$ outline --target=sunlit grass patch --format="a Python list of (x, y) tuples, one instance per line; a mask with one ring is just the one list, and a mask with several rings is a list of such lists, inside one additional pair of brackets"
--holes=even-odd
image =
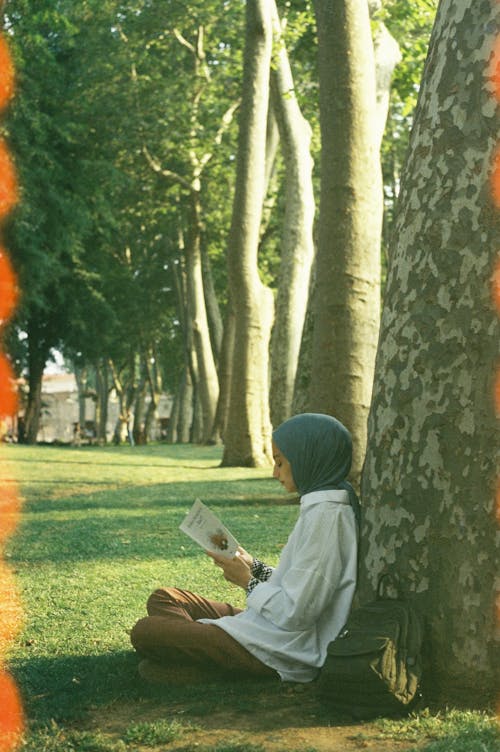
[(157, 720), (159, 721), (133, 723), (127, 729), (123, 737), (126, 742), (138, 743), (144, 746), (154, 746), (162, 744), (167, 744), (182, 737), (186, 731), (192, 731), (197, 728), (191, 724), (186, 725), (175, 720), (171, 721), (167, 720)]
[(420, 752), (500, 752), (500, 727), (497, 720), (491, 715), (484, 712), (457, 710), (452, 710), (433, 714), (428, 710), (399, 721), (380, 719), (375, 722), (375, 727), (379, 732), (370, 736), (372, 738), (425, 743)]
[(19, 752), (129, 752), (127, 746), (123, 740), (114, 740), (107, 737), (99, 731), (80, 731), (63, 728), (53, 721), (46, 725), (32, 728), (29, 734), (19, 748)]

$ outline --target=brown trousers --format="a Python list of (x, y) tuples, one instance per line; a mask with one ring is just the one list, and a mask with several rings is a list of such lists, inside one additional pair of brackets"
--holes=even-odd
[(131, 642), (139, 654), (161, 664), (171, 666), (194, 665), (210, 669), (216, 667), (225, 671), (235, 672), (257, 676), (278, 676), (278, 674), (255, 657), (223, 630), (212, 624), (199, 623), (197, 619), (206, 618), (215, 619), (225, 616), (233, 616), (242, 611), (226, 603), (210, 601), (191, 592), (175, 588), (165, 588), (154, 591), (148, 600), (147, 605), (148, 616), (138, 621), (131, 632)]

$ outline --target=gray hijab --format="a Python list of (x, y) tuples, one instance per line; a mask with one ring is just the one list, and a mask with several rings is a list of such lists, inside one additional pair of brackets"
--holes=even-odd
[(334, 489), (346, 490), (359, 527), (360, 521), (360, 507), (358, 498), (350, 483), (345, 480), (351, 468), (352, 456), (352, 442), (350, 433), (341, 422), (331, 416), (317, 413), (305, 413), (294, 416), (283, 423), (273, 432), (272, 438), (275, 444), (290, 463), (295, 484), (301, 495), (314, 491)]

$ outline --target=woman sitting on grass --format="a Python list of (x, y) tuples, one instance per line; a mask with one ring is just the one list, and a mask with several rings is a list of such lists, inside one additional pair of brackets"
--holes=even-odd
[(141, 661), (138, 672), (149, 680), (172, 679), (172, 670), (190, 666), (203, 667), (205, 671), (229, 670), (233, 675), (278, 676), (284, 681), (312, 682), (325, 660), (327, 645), (337, 636), (347, 619), (356, 585), (358, 500), (351, 486), (345, 479), (351, 467), (352, 447), (350, 434), (340, 422), (326, 414), (300, 414), (284, 422), (273, 433), (274, 476), (288, 492), (300, 492), (300, 514), (276, 567), (272, 568), (254, 558), (241, 547), (233, 559), (209, 553), (228, 581), (242, 587), (247, 593), (246, 609), (242, 610), (225, 603), (210, 601), (199, 595), (175, 588), (159, 589), (150, 596), (147, 606), (149, 616), (140, 620), (130, 633), (133, 646), (146, 660)]

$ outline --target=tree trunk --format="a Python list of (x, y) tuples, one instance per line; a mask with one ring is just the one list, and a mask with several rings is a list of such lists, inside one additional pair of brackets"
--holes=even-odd
[(144, 428), (145, 441), (156, 438), (153, 434), (154, 425), (157, 418), (157, 410), (160, 400), (162, 392), (162, 379), (160, 370), (158, 366), (158, 357), (154, 346), (150, 348), (147, 356), (145, 365), (146, 369), (150, 398), (145, 417)]
[(292, 415), (309, 411), (309, 398), (311, 374), (313, 369), (312, 362), (312, 341), (314, 325), (314, 319), (312, 305), (316, 283), (315, 262), (313, 264), (308, 295), (308, 305), (304, 321), (297, 370), (294, 387), (294, 391), (292, 403)]
[(132, 435), (135, 444), (141, 445), (146, 443), (145, 428), (146, 394), (148, 390), (148, 386), (147, 361), (149, 356), (149, 352), (143, 350), (138, 356), (139, 362), (138, 366), (139, 372), (139, 379), (135, 390), (134, 401), (132, 429)]
[(478, 705), (498, 700), (499, 653), (495, 638), (495, 578), (498, 572), (498, 528), (494, 520), (500, 440), (493, 402), (500, 324), (491, 304), (491, 276), (500, 245), (500, 212), (494, 210), (489, 193), (491, 170), (498, 143), (498, 107), (486, 71), (500, 17), (499, 4), (474, 0), (442, 0), (437, 14), (421, 88), (399, 200), (388, 277), (369, 426), (369, 442), (363, 478), (364, 521), (361, 596), (372, 595), (379, 575), (385, 570), (396, 572), (426, 620), (429, 649), (428, 680), (440, 700)]
[[(315, 206), (312, 179), (313, 161), (310, 152), (311, 128), (303, 116), (294, 93), (294, 84), (287, 53), (283, 43), (278, 42), (279, 46), (271, 73), (271, 99), (279, 129), (281, 146), (285, 164), (285, 209), (275, 319), (271, 342), (271, 383), (270, 392), (271, 422), (275, 427), (291, 416), (294, 387), (305, 315), (307, 307), (310, 275), (314, 254), (313, 229)], [(276, 7), (273, 2), (273, 22), (275, 38), (280, 39), (281, 25)]]
[(42, 405), (42, 393), (43, 375), (46, 363), (49, 357), (50, 349), (42, 344), (43, 336), (39, 329), (37, 322), (30, 321), (28, 325), (28, 397), (24, 420), (24, 442), (28, 444), (36, 444), (39, 429)]
[(246, 13), (246, 34), (236, 182), (232, 220), (228, 243), (228, 273), (235, 313), (235, 326), (233, 371), (228, 419), (225, 435), (224, 465), (261, 466), (271, 463), (270, 425), (268, 397), (268, 353), (273, 303), (271, 291), (263, 285), (259, 277), (257, 259), (260, 225), (265, 186), (265, 159), (267, 115), (269, 95), (269, 77), (272, 43), (272, 26), (271, 9), (268, 0), (247, 0)]
[(264, 172), (265, 176), (264, 181), (265, 186), (264, 193), (264, 199), (260, 229), (260, 248), (261, 248), (269, 231), (269, 227), (275, 206), (278, 194), (277, 176), (278, 172), (277, 167), (277, 158), (280, 137), (275, 114), (271, 105), (268, 108), (268, 116), (266, 134), (266, 141), (265, 164)]
[(128, 367), (123, 368), (120, 375), (112, 359), (108, 361), (113, 381), (119, 404), (119, 414), (115, 425), (113, 441), (116, 445), (128, 441), (133, 444), (132, 428), (133, 418), (131, 410), (137, 390), (136, 370), (137, 366), (135, 354), (132, 353)]
[[(373, 38), (375, 67), (376, 87), (376, 136), (379, 150), (381, 145), (386, 125), (389, 106), (392, 76), (395, 68), (402, 58), (399, 46), (388, 30), (384, 23), (377, 21), (376, 28)], [(382, 8), (382, 0), (369, 0), (368, 4), (371, 18)]]
[(29, 391), (24, 422), (25, 429), (24, 440), (25, 444), (36, 444), (39, 429), (42, 404), (42, 386), (45, 363), (30, 361), (28, 380)]
[[(389, 103), (391, 80), (394, 69), (401, 58), (398, 44), (390, 34), (383, 23), (378, 20), (373, 38), (374, 50), (376, 87), (376, 117), (375, 122), (376, 138), (379, 148), (386, 127)], [(300, 351), (292, 408), (292, 414), (303, 412), (308, 410), (310, 406), (309, 396), (312, 367), (312, 348), (314, 324), (314, 315), (313, 302), (315, 298), (315, 282), (313, 280), (308, 297), (309, 301), (305, 319)], [(379, 10), (382, 4), (379, 0), (369, 0), (368, 4), (371, 17)], [(385, 230), (389, 229), (389, 223), (385, 222)], [(393, 186), (393, 195), (397, 194)], [(388, 242), (384, 241), (386, 248)]]
[(224, 440), (228, 417), (232, 376), (232, 371), (234, 348), (235, 316), (231, 301), (231, 292), (229, 289), (229, 299), (227, 304), (222, 342), (218, 368), (220, 390), (215, 422), (215, 428), (218, 435)]
[(109, 373), (107, 365), (105, 361), (102, 360), (97, 363), (95, 368), (96, 390), (96, 412), (95, 419), (96, 439), (99, 444), (107, 444), (107, 438), (108, 403), (109, 393)]
[(200, 438), (203, 443), (211, 442), (219, 391), (217, 372), (210, 339), (203, 282), (201, 254), (201, 209), (199, 201), (199, 190), (193, 189), (191, 193), (191, 210), (189, 231), (187, 235), (185, 251), (188, 319), (197, 360), (197, 396), (199, 400), (202, 421)]
[(312, 410), (333, 414), (347, 426), (353, 437), (354, 455), (351, 479), (358, 483), (366, 445), (366, 423), (370, 401), (380, 313), (380, 247), (383, 201), (381, 174), (376, 128), (375, 73), (370, 24), (366, 0), (315, 0), (319, 47), (321, 154), (321, 189), (312, 359), (314, 366), (311, 381), (310, 406)]
[[(215, 422), (216, 434), (224, 441), (225, 430), (227, 425), (229, 407), (234, 349), (235, 317), (231, 301), (231, 289), (229, 291), (224, 323), (223, 336), (218, 366), (218, 373), (220, 390)], [(277, 195), (276, 180), (276, 157), (279, 144), (279, 133), (275, 115), (271, 106), (269, 107), (266, 134), (264, 193), (265, 197), (261, 219), (260, 234), (260, 245), (262, 242), (270, 219)]]
[(79, 422), (80, 431), (84, 429), (86, 421), (86, 401), (88, 389), (88, 376), (87, 369), (85, 366), (81, 368), (75, 365), (74, 370), (75, 379), (77, 386), (78, 392), (79, 418), (78, 422)]
[(208, 325), (214, 361), (217, 365), (219, 359), (223, 333), (223, 323), (214, 283), (210, 259), (206, 250), (202, 248), (201, 254), (202, 266), (202, 271), (204, 294), (207, 316)]
[(181, 382), (177, 388), (173, 401), (167, 426), (166, 439), (167, 443), (172, 444), (177, 443), (177, 427), (179, 418), (180, 396), (182, 386)]
[(176, 441), (179, 443), (190, 443), (191, 427), (193, 419), (193, 386), (191, 372), (190, 368), (186, 365), (180, 386), (179, 395), (178, 422), (177, 423), (177, 436)]

